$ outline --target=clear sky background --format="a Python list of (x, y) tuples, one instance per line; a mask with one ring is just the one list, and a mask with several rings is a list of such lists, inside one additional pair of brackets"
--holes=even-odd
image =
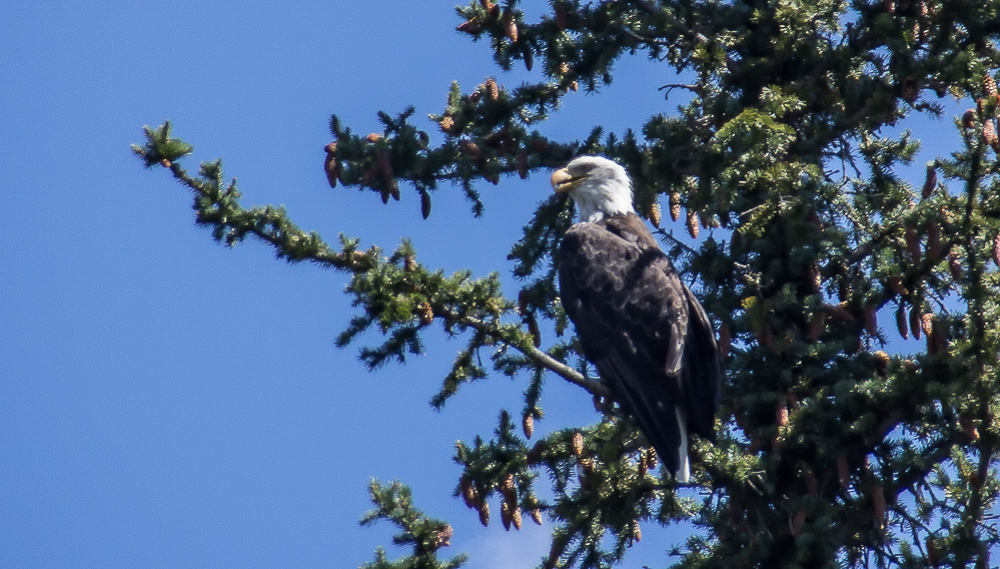
[[(372, 558), (375, 545), (389, 546), (392, 527), (358, 528), (357, 519), (370, 507), (365, 486), (371, 477), (410, 483), (420, 508), (457, 526), (450, 554), (468, 552), (474, 569), (534, 567), (547, 552), (550, 526), (506, 534), (498, 522), (482, 529), (474, 513), (451, 496), (459, 469), (451, 461), (454, 440), (490, 434), (501, 406), (518, 411), (525, 382), (494, 378), (466, 388), (438, 414), (427, 405), (460, 345), (430, 334), (427, 356), (369, 374), (356, 359), (358, 346), (338, 351), (333, 342), (353, 313), (343, 292), (346, 276), (307, 265), (276, 262), (270, 249), (252, 241), (230, 250), (215, 244), (206, 230), (194, 227), (190, 196), (162, 170), (144, 171), (128, 145), (142, 141), (141, 127), (172, 119), (176, 134), (196, 147), (186, 166), (221, 157), (228, 176), (238, 176), (246, 205), (284, 204), (295, 222), (334, 241), (339, 231), (390, 250), (405, 236), (412, 237), (423, 263), (450, 271), (470, 267), (478, 276), (499, 270), (514, 291), (506, 254), (536, 206), (550, 191), (547, 172), (482, 187), (486, 217), (475, 221), (459, 191), (446, 186), (435, 194), (431, 220), (422, 221), (415, 193), (404, 190), (402, 201), (383, 206), (374, 193), (328, 188), (321, 168), (331, 112), (358, 132), (381, 131), (375, 112), (417, 107), (417, 119), (442, 110), (450, 81), (458, 80), (467, 92), (490, 74), (509, 86), (541, 78), (540, 71), (504, 74), (493, 65), (488, 47), (455, 32), (454, 0), (417, 2), (339, 0), (295, 3), (141, 2), (68, 3), (10, 2), (0, 7), (0, 192), (4, 213), (0, 238), (0, 568), (353, 567)], [(670, 68), (647, 63), (642, 56), (619, 63), (616, 83), (599, 96), (576, 94), (541, 131), (558, 139), (583, 138), (598, 121), (610, 131), (638, 128), (651, 114), (676, 110), (656, 88), (673, 80)], [(548, 415), (538, 432), (597, 419), (587, 395), (552, 378), (542, 401)], [(625, 565), (664, 566), (664, 552), (686, 534), (644, 530), (645, 538)], [(949, 120), (917, 124), (939, 146), (957, 140)], [(527, 12), (537, 17), (548, 3), (534, 1)], [(923, 162), (917, 163), (913, 179), (922, 181)]]

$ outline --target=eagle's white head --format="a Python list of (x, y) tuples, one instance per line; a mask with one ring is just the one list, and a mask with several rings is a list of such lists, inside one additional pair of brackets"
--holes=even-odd
[(621, 214), (633, 212), (631, 180), (622, 166), (611, 160), (600, 156), (583, 155), (574, 159), (564, 168), (557, 170), (552, 174), (551, 182), (556, 192), (568, 192), (576, 203), (581, 221), (588, 222), (597, 222), (607, 215)]

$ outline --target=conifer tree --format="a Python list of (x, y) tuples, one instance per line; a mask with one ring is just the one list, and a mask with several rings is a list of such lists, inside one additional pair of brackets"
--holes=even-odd
[[(336, 342), (343, 347), (374, 326), (385, 340), (361, 351), (370, 369), (421, 351), (421, 336), (437, 326), (465, 341), (432, 404), (440, 407), (467, 382), (494, 374), (529, 378), (521, 410), (502, 412), (493, 436), (458, 445), (454, 459), (462, 466), (455, 492), (484, 524), (499, 518), (505, 528), (548, 517), (556, 525), (544, 567), (606, 567), (620, 562), (645, 525), (691, 521), (696, 529), (675, 561), (677, 567), (988, 567), (990, 550), (997, 546), (997, 456), (1000, 451), (1000, 186), (997, 133), (1000, 3), (995, 0), (680, 0), (551, 0), (549, 14), (530, 20), (515, 0), (477, 0), (459, 9), (458, 33), (488, 41), (499, 68), (542, 66), (544, 80), (506, 90), (491, 78), (469, 90), (453, 84), (445, 107), (428, 122), (443, 133), (443, 143), (432, 145), (411, 107), (396, 115), (380, 113), (384, 132), (359, 136), (334, 116), (324, 168), (330, 184), (367, 188), (384, 202), (415, 191), (427, 219), (435, 192), (461, 188), (478, 217), (491, 186), (563, 165), (578, 153), (600, 153), (621, 162), (633, 177), (636, 207), (658, 228), (664, 247), (690, 280), (717, 327), (726, 376), (716, 444), (695, 442), (692, 489), (679, 489), (585, 361), (559, 304), (552, 253), (574, 217), (573, 204), (555, 194), (540, 206), (509, 253), (520, 294), (505, 298), (499, 275), (446, 274), (420, 263), (412, 245), (405, 241), (390, 253), (343, 236), (336, 245), (296, 226), (281, 207), (243, 207), (235, 183), (224, 180), (221, 161), (206, 162), (193, 174), (180, 165), (193, 148), (172, 135), (169, 123), (146, 129), (146, 142), (133, 148), (147, 167), (161, 165), (193, 193), (197, 222), (228, 246), (254, 236), (291, 262), (306, 261), (350, 274), (349, 294), (358, 312)], [(585, 141), (551, 141), (536, 129), (566, 96), (599, 90), (612, 81), (615, 61), (628, 56), (647, 57), (692, 79), (664, 88), (691, 92), (690, 101), (670, 113), (655, 109), (640, 130), (605, 134), (598, 125)], [(413, 554), (393, 562), (381, 551), (369, 568), (458, 567), (464, 559), (438, 560), (452, 527), (415, 511), (405, 486), (372, 484), (373, 510), (364, 520), (387, 519), (401, 527), (397, 542), (412, 546)], [(533, 423), (541, 418), (544, 381), (567, 381), (591, 393), (604, 412), (598, 424), (568, 426), (532, 442)], [(961, 145), (927, 163), (925, 179), (906, 179), (901, 168), (912, 161), (921, 144), (904, 127), (916, 118), (941, 116), (944, 97), (970, 101), (968, 112), (938, 125), (960, 132)], [(884, 344), (895, 334), (925, 339), (917, 353), (889, 354)], [(679, 240), (661, 219), (661, 203), (695, 240)]]

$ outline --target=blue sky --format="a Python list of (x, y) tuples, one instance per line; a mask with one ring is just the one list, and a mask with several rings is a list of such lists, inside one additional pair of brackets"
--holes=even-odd
[[(422, 509), (457, 526), (452, 551), (471, 553), (470, 568), (533, 567), (547, 551), (548, 526), (506, 535), (498, 523), (485, 530), (451, 493), (458, 471), (450, 459), (454, 441), (492, 432), (499, 408), (519, 409), (523, 382), (496, 378), (471, 386), (436, 414), (427, 404), (460, 344), (431, 335), (427, 356), (369, 374), (357, 360), (357, 346), (337, 351), (332, 342), (351, 316), (342, 274), (275, 261), (270, 250), (254, 242), (226, 250), (193, 224), (189, 195), (162, 171), (145, 171), (128, 150), (144, 125), (173, 120), (176, 134), (196, 146), (187, 166), (221, 156), (228, 176), (237, 176), (247, 204), (283, 204), (297, 223), (334, 241), (339, 231), (391, 250), (405, 235), (412, 238), (424, 263), (448, 270), (470, 267), (479, 275), (499, 270), (511, 284), (506, 254), (536, 205), (550, 191), (545, 173), (483, 187), (486, 218), (474, 221), (459, 191), (447, 187), (436, 193), (431, 220), (421, 221), (416, 196), (405, 191), (401, 202), (383, 206), (374, 194), (327, 187), (321, 168), (331, 112), (359, 132), (379, 130), (376, 111), (398, 112), (412, 103), (421, 117), (442, 110), (450, 81), (458, 80), (467, 91), (490, 74), (509, 86), (541, 77), (539, 71), (504, 74), (494, 67), (487, 46), (455, 33), (454, 2), (341, 1), (287, 4), (199, 2), (9, 3), (0, 8), (0, 120), (0, 188), (6, 212), (0, 233), (0, 568), (97, 567), (352, 567), (371, 558), (376, 544), (388, 545), (391, 527), (359, 528), (356, 521), (369, 505), (365, 488), (370, 477), (407, 481)], [(585, 136), (597, 118), (610, 131), (638, 128), (650, 114), (675, 110), (655, 88), (671, 81), (670, 70), (638, 58), (621, 62), (617, 82), (600, 96), (574, 95), (542, 131), (561, 140)], [(588, 396), (553, 379), (547, 386), (539, 432), (596, 419)], [(664, 566), (663, 551), (684, 534), (644, 530), (645, 538), (626, 564)], [(947, 121), (923, 124), (942, 141), (955, 139)], [(527, 12), (535, 17), (546, 3), (538, 1)]]

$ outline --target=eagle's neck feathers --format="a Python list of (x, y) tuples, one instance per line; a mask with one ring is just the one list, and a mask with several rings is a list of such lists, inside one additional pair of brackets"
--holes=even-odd
[[(608, 216), (634, 213), (632, 202), (632, 192), (627, 180), (623, 182), (616, 180), (603, 184), (592, 184), (577, 191), (573, 196), (579, 212), (581, 222), (597, 222)], [(613, 187), (620, 183), (625, 187)]]

